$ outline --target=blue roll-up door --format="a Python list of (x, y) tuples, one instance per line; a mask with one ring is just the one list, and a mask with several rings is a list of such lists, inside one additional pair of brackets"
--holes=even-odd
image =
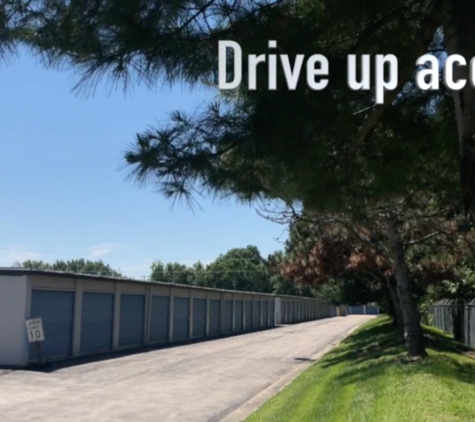
[(183, 297), (174, 297), (173, 334), (173, 341), (183, 341), (189, 339), (189, 327), (190, 305), (190, 299)]
[(270, 327), (274, 327), (275, 325), (275, 302), (273, 299), (269, 304), (270, 311), (269, 314), (269, 325)]
[(367, 306), (366, 309), (366, 314), (371, 315), (378, 315), (379, 313), (379, 309), (377, 307), (373, 306)]
[(169, 341), (169, 323), (170, 301), (168, 296), (164, 296), (154, 295), (152, 298), (151, 314), (150, 325), (150, 332), (149, 341), (152, 343), (161, 343)]
[(226, 333), (232, 333), (233, 313), (233, 301), (231, 300), (225, 300), (224, 319), (224, 323), (223, 332)]
[(200, 338), (205, 337), (206, 333), (206, 299), (198, 298), (193, 298), (193, 337)]
[(349, 309), (349, 314), (360, 315), (364, 314), (364, 307), (362, 306), (350, 306)]
[(268, 303), (267, 301), (263, 301), (262, 304), (262, 326), (263, 328), (267, 328), (268, 326)]
[[(74, 292), (39, 290), (32, 290), (30, 317), (33, 318), (42, 317), (45, 341), (41, 343), (43, 360), (62, 358), (70, 356), (72, 351), (73, 330), (74, 308)], [(30, 361), (37, 361), (37, 355), (35, 343), (30, 343)]]
[(209, 328), (209, 336), (216, 336), (220, 334), (221, 325), (220, 321), (221, 317), (221, 301), (218, 299), (210, 299), (210, 305)]
[(120, 302), (120, 317), (119, 340), (119, 347), (130, 347), (134, 346), (138, 347), (143, 345), (144, 331), (145, 296), (137, 294), (122, 294)]
[(245, 325), (244, 330), (246, 331), (250, 331), (252, 328), (252, 301), (246, 300), (245, 303), (245, 310), (244, 308), (245, 314)]
[(80, 349), (81, 354), (108, 352), (112, 347), (114, 312), (114, 295), (110, 293), (100, 293), (84, 292), (82, 299), (81, 332)]
[(259, 329), (261, 325), (260, 322), (260, 312), (261, 310), (260, 301), (253, 301), (253, 323), (252, 328), (255, 330)]
[(239, 300), (235, 302), (235, 332), (242, 332), (243, 330), (243, 300)]

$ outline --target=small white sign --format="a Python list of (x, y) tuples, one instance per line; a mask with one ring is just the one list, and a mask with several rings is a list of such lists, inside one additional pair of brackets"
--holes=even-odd
[(45, 340), (43, 328), (42, 319), (40, 318), (34, 318), (36, 319), (32, 319), (26, 320), (26, 324), (29, 342), (34, 342), (43, 341)]

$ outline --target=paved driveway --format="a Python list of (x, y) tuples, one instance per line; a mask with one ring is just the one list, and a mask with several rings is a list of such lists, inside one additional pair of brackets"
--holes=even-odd
[(349, 316), (285, 326), (261, 332), (159, 350), (65, 368), (49, 373), (17, 371), (0, 374), (0, 422), (11, 422), (46, 421), (51, 422), (67, 421), (72, 422), (203, 422), (239, 420), (309, 365), (309, 359), (314, 358), (345, 337), (348, 332), (371, 318), (371, 316)]

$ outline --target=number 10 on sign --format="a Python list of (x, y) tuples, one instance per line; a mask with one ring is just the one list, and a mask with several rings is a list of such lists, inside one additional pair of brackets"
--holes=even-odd
[(42, 319), (40, 318), (36, 318), (34, 319), (30, 319), (26, 321), (26, 324), (29, 342), (38, 342), (43, 341), (45, 340), (43, 328)]

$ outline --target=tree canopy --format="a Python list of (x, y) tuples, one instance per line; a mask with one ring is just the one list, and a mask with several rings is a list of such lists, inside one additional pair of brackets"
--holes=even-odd
[(19, 264), (19, 266), (31, 269), (71, 272), (81, 274), (86, 274), (115, 277), (122, 277), (120, 271), (115, 270), (101, 260), (95, 261), (83, 259), (74, 259), (65, 261), (63, 260), (58, 260), (52, 263), (51, 264), (43, 261), (27, 260)]
[[(115, 1), (46, 0), (34, 2), (6, 1), (1, 21), (6, 46), (18, 39), (40, 52), (48, 65), (68, 64), (82, 71), (83, 80), (95, 81), (103, 77), (128, 84), (137, 81), (148, 83), (184, 81), (216, 88), (218, 40), (231, 39), (239, 43), (243, 53), (242, 75), (246, 80), (250, 73), (248, 54), (269, 54), (269, 40), (277, 40), (278, 52), (291, 56), (321, 54), (329, 59), (330, 77), (327, 89), (316, 92), (300, 79), (295, 90), (267, 88), (270, 77), (265, 65), (257, 67), (257, 89), (242, 86), (232, 92), (221, 92), (217, 100), (192, 116), (176, 110), (167, 122), (141, 133), (125, 157), (136, 180), (156, 183), (167, 197), (182, 196), (190, 199), (194, 193), (205, 191), (219, 197), (232, 195), (244, 201), (279, 199), (306, 212), (340, 214), (354, 225), (353, 233), (325, 234), (313, 247), (319, 257), (332, 250), (331, 271), (338, 272), (338, 257), (377, 265), (396, 279), (405, 332), (411, 355), (424, 355), (419, 318), (413, 295), (406, 235), (428, 231), (415, 197), (437, 214), (456, 197), (463, 200), (464, 212), (475, 218), (475, 91), (468, 83), (460, 90), (419, 91), (415, 83), (416, 60), (426, 52), (434, 53), (440, 62), (438, 73), (443, 74), (446, 54), (461, 54), (468, 63), (475, 54), (475, 5), (458, 0), (398, 0), (393, 2), (334, 0), (273, 1), (269, 0)], [(400, 60), (396, 89), (385, 93), (385, 104), (375, 104), (375, 88), (353, 92), (347, 86), (347, 55), (378, 54), (394, 53)], [(227, 276), (232, 261), (224, 258), (215, 264), (213, 284), (226, 286), (240, 282)], [(469, 77), (469, 66), (458, 66), (453, 73), (457, 79)], [(157, 263), (156, 274), (178, 273), (179, 265), (166, 270)], [(286, 87), (281, 69), (276, 76), (277, 87)], [(379, 248), (370, 247), (375, 233)], [(230, 254), (239, 261), (242, 251)], [(258, 277), (260, 263), (252, 271)], [(386, 255), (375, 252), (386, 248)], [(352, 236), (359, 234), (356, 244)]]

